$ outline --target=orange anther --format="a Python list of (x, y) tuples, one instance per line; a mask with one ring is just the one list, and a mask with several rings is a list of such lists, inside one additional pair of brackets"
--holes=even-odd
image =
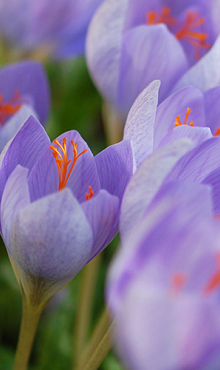
[[(63, 145), (62, 145), (56, 140), (54, 140), (54, 145), (55, 143), (58, 147), (58, 148), (53, 145), (49, 146), (53, 151), (52, 153), (55, 159), (57, 165), (58, 171), (59, 182), (59, 186), (58, 190), (64, 189), (66, 185), (72, 171), (78, 158), (88, 150), (85, 150), (81, 152), (81, 153), (77, 155), (77, 145), (78, 144), (73, 141), (71, 141), (71, 143), (73, 147), (73, 159), (67, 159), (67, 158), (66, 138), (64, 138), (63, 141)], [(68, 164), (69, 166), (70, 162), (72, 162), (71, 166), (68, 170)], [(57, 149), (60, 148), (61, 152), (61, 154), (59, 150)]]
[(185, 39), (187, 41), (194, 47), (195, 53), (195, 58), (198, 59), (200, 58), (200, 54), (199, 50), (200, 48), (204, 48), (208, 49), (211, 45), (207, 43), (206, 42), (208, 36), (205, 32), (201, 32), (195, 31), (193, 30), (206, 22), (204, 17), (199, 17), (199, 15), (197, 12), (193, 12), (189, 11), (186, 15), (186, 19), (185, 20), (175, 35), (177, 39), (181, 40)]
[[(188, 117), (191, 112), (191, 109), (189, 108), (187, 108), (187, 111), (185, 116), (184, 123), (185, 125), (189, 124), (187, 122)], [(174, 124), (176, 127), (181, 125), (183, 123), (181, 123), (179, 115), (175, 118), (176, 122), (175, 120)], [(195, 126), (194, 125), (193, 121), (190, 121), (189, 125), (191, 126)]]
[(3, 102), (3, 95), (0, 95), (0, 125), (3, 125), (10, 116), (14, 114), (20, 109), (22, 102), (22, 100), (19, 94), (19, 91), (15, 89), (14, 94), (10, 100), (8, 102), (4, 103)]
[(94, 193), (91, 186), (88, 186), (89, 192), (90, 193), (86, 193), (85, 199), (86, 201), (92, 198), (94, 194)]
[(146, 17), (146, 21), (147, 25), (153, 25), (163, 23), (167, 25), (173, 26), (177, 25), (177, 21), (170, 15), (171, 11), (172, 10), (168, 7), (163, 6), (161, 10), (161, 13), (155, 11), (151, 11), (147, 12)]

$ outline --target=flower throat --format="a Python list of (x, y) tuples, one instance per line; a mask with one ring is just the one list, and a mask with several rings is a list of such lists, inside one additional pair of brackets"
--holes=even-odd
[(198, 12), (189, 11), (186, 13), (186, 17), (182, 24), (181, 24), (171, 15), (171, 11), (169, 7), (163, 6), (160, 13), (155, 11), (151, 11), (147, 12), (146, 17), (146, 21), (147, 25), (153, 25), (157, 24), (162, 23), (166, 24), (168, 28), (176, 27), (176, 32), (174, 32), (175, 37), (179, 40), (184, 40), (188, 42), (193, 46), (195, 53), (195, 58), (198, 60), (200, 57), (200, 49), (206, 49), (210, 48), (210, 44), (206, 42), (208, 37), (208, 34), (204, 32), (200, 32), (195, 29), (205, 23), (205, 17), (200, 17)]

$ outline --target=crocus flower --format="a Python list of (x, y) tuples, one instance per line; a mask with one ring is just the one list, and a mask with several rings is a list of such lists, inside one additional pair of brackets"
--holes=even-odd
[(100, 7), (93, 18), (88, 32), (87, 45), (87, 55), (88, 65), (92, 76), (97, 86), (104, 97), (121, 115), (125, 117), (138, 94), (153, 80), (157, 79), (161, 80), (161, 85), (159, 101), (163, 101), (172, 91), (191, 84), (203, 90), (214, 87), (219, 84), (219, 45), (220, 41), (217, 37), (219, 33), (219, 25), (216, 20), (219, 13), (219, 2), (215, 1), (190, 0), (186, 1), (164, 0), (151, 1), (147, 0), (106, 0)]
[(0, 188), (1, 204), (1, 228), (4, 241), (17, 278), (25, 294), (30, 301), (45, 302), (69, 281), (95, 256), (110, 242), (117, 232), (120, 202), (126, 185), (133, 172), (133, 154), (130, 141), (124, 141), (108, 148), (94, 158), (87, 144), (75, 130), (64, 133), (51, 143), (43, 127), (34, 117), (30, 117), (17, 133), (2, 153), (0, 170), (1, 182)]
[(35, 115), (44, 125), (48, 114), (49, 106), (49, 88), (46, 76), (41, 64), (30, 61), (26, 61), (6, 66), (0, 70), (0, 151), (1, 151), (10, 138), (11, 139), (16, 132), (27, 119), (31, 115)]
[(124, 130), (124, 139), (130, 139), (132, 140), (136, 161), (138, 166), (154, 151), (168, 143), (170, 143), (181, 138), (185, 137), (191, 140), (194, 147), (209, 139), (219, 135), (220, 129), (219, 110), (220, 88), (219, 86), (203, 92), (192, 86), (185, 87), (171, 95), (158, 106), (158, 95), (160, 86), (160, 82), (156, 80), (149, 84), (136, 99), (131, 108), (127, 117)]
[(139, 224), (122, 245), (110, 270), (107, 285), (107, 300), (112, 313), (115, 318), (115, 348), (126, 369), (133, 370), (165, 370), (169, 369), (176, 370), (188, 369), (205, 370), (219, 370), (220, 363), (219, 352), (220, 348), (219, 279), (220, 272), (219, 265), (220, 241), (219, 220), (212, 217), (212, 200), (209, 186), (181, 181), (168, 184), (162, 188)]
[(0, 2), (0, 33), (2, 38), (14, 45), (17, 49), (30, 52), (35, 49), (40, 49), (57, 57), (67, 57), (84, 53), (85, 37), (88, 25), (93, 14), (102, 0), (84, 0), (80, 1), (74, 0), (43, 0), (33, 1), (23, 0), (19, 1), (13, 0), (8, 1), (4, 0)]

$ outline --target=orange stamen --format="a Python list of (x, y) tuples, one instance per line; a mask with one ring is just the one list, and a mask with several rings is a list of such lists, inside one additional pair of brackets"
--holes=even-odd
[(215, 133), (214, 136), (219, 136), (220, 134), (220, 128), (218, 128)]
[(85, 199), (86, 201), (92, 198), (94, 194), (94, 193), (91, 186), (88, 186), (89, 192), (90, 193), (86, 193)]
[(19, 94), (19, 91), (15, 89), (14, 94), (11, 99), (8, 102), (4, 103), (3, 102), (3, 98), (4, 98), (2, 94), (0, 96), (0, 125), (3, 125), (10, 116), (14, 114), (20, 109), (22, 102), (22, 100)]
[(186, 18), (179, 30), (175, 33), (176, 38), (180, 40), (184, 39), (190, 43), (194, 48), (195, 52), (195, 58), (198, 59), (200, 58), (200, 54), (199, 50), (200, 48), (204, 48), (208, 49), (211, 45), (207, 43), (206, 42), (208, 36), (205, 32), (201, 32), (195, 31), (193, 30), (198, 27), (203, 24), (204, 24), (206, 18), (198, 16), (200, 15), (196, 12), (192, 12), (188, 11), (186, 15)]
[[(189, 124), (187, 122), (188, 117), (191, 112), (191, 109), (189, 108), (187, 108), (187, 111), (185, 116), (184, 123), (185, 125)], [(175, 118), (176, 122), (175, 120), (174, 124), (176, 127), (182, 125), (182, 123), (181, 123), (179, 115)], [(190, 121), (189, 125), (191, 126), (195, 126), (194, 125), (193, 121)]]
[(175, 293), (176, 294), (180, 292), (185, 284), (187, 279), (185, 275), (181, 272), (177, 272), (177, 274), (176, 272), (172, 278), (171, 287), (172, 294), (173, 293)]
[[(59, 147), (57, 148), (51, 144), (50, 149), (54, 150), (53, 151), (52, 153), (55, 159), (57, 165), (58, 171), (59, 182), (59, 186), (58, 190), (64, 189), (66, 185), (72, 171), (78, 158), (88, 150), (85, 150), (81, 152), (81, 153), (77, 155), (77, 145), (78, 144), (73, 141), (71, 141), (71, 143), (73, 147), (73, 155), (74, 155), (73, 159), (67, 159), (66, 138), (64, 138), (63, 141), (63, 145), (62, 145), (56, 140), (54, 140), (54, 144), (55, 144)], [(71, 161), (72, 163), (69, 169), (68, 170), (68, 166), (70, 163)], [(60, 149), (62, 153), (59, 152), (58, 148), (61, 148)]]
[(151, 11), (147, 12), (146, 17), (146, 21), (147, 25), (153, 25), (163, 23), (167, 25), (174, 26), (178, 25), (177, 24), (177, 21), (170, 15), (171, 11), (172, 10), (168, 7), (163, 6), (161, 10), (161, 13), (159, 13), (155, 11)]

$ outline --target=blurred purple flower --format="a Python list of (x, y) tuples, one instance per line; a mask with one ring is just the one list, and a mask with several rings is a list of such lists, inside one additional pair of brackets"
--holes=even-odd
[(168, 184), (161, 189), (135, 229), (124, 242), (110, 270), (107, 286), (107, 299), (112, 313), (116, 320), (115, 335), (116, 349), (126, 369), (143, 370), (147, 369), (158, 370), (174, 369), (218, 370), (220, 365), (220, 317), (219, 308), (220, 266), (219, 261), (220, 249), (219, 219), (214, 220), (212, 213), (211, 187), (182, 181)]
[(165, 1), (137, 0), (106, 0), (100, 7), (92, 20), (87, 39), (87, 55), (88, 65), (95, 83), (107, 101), (115, 107), (121, 114), (126, 115), (138, 94), (152, 81), (156, 79), (161, 80), (161, 87), (159, 97), (160, 102), (166, 98), (172, 91), (191, 84), (203, 90), (214, 87), (219, 83), (219, 64), (220, 60), (219, 51), (220, 38), (217, 38), (219, 31), (219, 25), (217, 21), (217, 15), (220, 11), (219, 2), (207, 0), (193, 0), (181, 1), (169, 0)]
[(110, 242), (117, 232), (120, 203), (126, 185), (133, 172), (133, 154), (130, 141), (124, 141), (108, 148), (94, 157), (89, 148), (77, 131), (70, 131), (58, 137), (52, 144), (42, 126), (34, 117), (30, 117), (17, 133), (2, 154), (0, 170), (1, 182), (0, 186), (1, 208), (1, 223), (2, 235), (17, 278), (29, 299), (38, 299), (42, 301), (46, 301), (69, 281), (93, 258)]
[(45, 72), (44, 71), (40, 63), (30, 61), (26, 61), (6, 66), (0, 70), (0, 152), (4, 148), (5, 144), (11, 139), (16, 132), (27, 119), (31, 115), (35, 115), (44, 125), (48, 114), (50, 97), (49, 96), (49, 87)]
[(88, 25), (93, 14), (102, 0), (83, 0), (79, 1), (75, 0), (36, 0), (32, 1), (24, 0), (2, 0), (0, 4), (0, 33), (2, 38), (11, 43), (20, 50), (31, 51), (38, 48), (42, 48), (47, 52), (59, 58), (68, 57), (84, 53), (85, 38)]

